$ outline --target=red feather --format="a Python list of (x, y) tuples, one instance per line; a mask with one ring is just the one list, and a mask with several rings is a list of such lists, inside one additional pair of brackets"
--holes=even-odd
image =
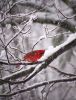
[(30, 52), (25, 55), (24, 54), (23, 60), (26, 61), (31, 62), (35, 62), (39, 60), (42, 56), (44, 54), (45, 50), (35, 50), (31, 52)]
[[(23, 61), (33, 62), (37, 62), (43, 55), (45, 51), (46, 50), (36, 50), (32, 51), (28, 53), (23, 56)], [(17, 68), (21, 65), (16, 65), (16, 69)]]

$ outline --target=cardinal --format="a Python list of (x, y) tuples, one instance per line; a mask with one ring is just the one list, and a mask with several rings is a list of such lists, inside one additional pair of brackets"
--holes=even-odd
[[(36, 50), (32, 51), (27, 53), (28, 54), (23, 55), (23, 56), (22, 60), (25, 61), (33, 63), (38, 61), (43, 55), (45, 51), (46, 50)], [(21, 65), (16, 65), (16, 68), (19, 68), (20, 66)]]
[[(28, 54), (24, 54), (22, 60), (25, 61), (33, 63), (39, 61), (43, 61), (49, 57), (49, 55), (53, 53), (54, 51), (54, 47), (53, 46), (49, 46), (45, 51), (45, 49), (37, 50), (32, 51), (27, 53)], [(19, 67), (19, 65), (15, 66), (18, 67)]]
[(45, 51), (46, 50), (36, 50), (32, 51), (28, 53), (23, 56), (23, 61), (33, 62), (37, 62), (43, 55)]

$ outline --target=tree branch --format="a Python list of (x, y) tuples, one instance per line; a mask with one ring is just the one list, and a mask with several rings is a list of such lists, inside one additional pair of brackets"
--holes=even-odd
[[(64, 43), (54, 48), (52, 54), (49, 55), (49, 57), (41, 64), (38, 65), (37, 68), (35, 68), (35, 70), (33, 69), (34, 71), (25, 80), (22, 80), (22, 81), (10, 82), (10, 84), (20, 84), (20, 83), (24, 83), (30, 80), (31, 78), (33, 78), (36, 74), (39, 73), (42, 69), (46, 68), (53, 60), (56, 59), (57, 57), (66, 51), (73, 47), (76, 46), (76, 33), (75, 34), (70, 35), (70, 37)], [(12, 74), (12, 77), (10, 76), (9, 79), (11, 79), (13, 77), (13, 74)], [(20, 76), (17, 75), (16, 79), (18, 77), (19, 78)], [(30, 68), (28, 72), (30, 71)], [(26, 75), (26, 73), (25, 74)], [(24, 74), (23, 75), (24, 76)], [(71, 40), (70, 40), (71, 39)], [(21, 72), (22, 73), (22, 72)], [(20, 73), (19, 74), (20, 74)], [(22, 75), (22, 74), (21, 74)], [(7, 79), (8, 79), (8, 78)]]
[(76, 76), (75, 74), (69, 73), (64, 72), (52, 66), (49, 66), (60, 74), (60, 75), (72, 77)]
[(30, 91), (32, 89), (36, 89), (37, 88), (45, 85), (55, 83), (53, 84), (58, 83), (69, 82), (76, 81), (76, 77), (74, 77), (72, 78), (60, 79), (58, 79), (50, 81), (45, 81), (40, 83), (36, 83), (33, 85), (29, 86), (25, 89), (19, 90), (15, 92), (8, 94), (0, 94), (0, 97), (10, 97), (14, 95), (28, 91)]

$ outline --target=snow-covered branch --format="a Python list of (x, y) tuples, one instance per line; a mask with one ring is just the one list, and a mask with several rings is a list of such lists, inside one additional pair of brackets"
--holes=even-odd
[[(42, 63), (42, 65), (39, 64), (37, 67), (38, 68), (34, 68), (36, 69), (23, 81), (26, 82), (36, 75), (38, 73), (43, 69), (47, 67), (50, 63), (60, 55), (71, 48), (75, 46), (76, 46), (76, 33), (71, 35), (70, 35), (66, 41), (62, 44), (54, 48), (52, 48), (52, 52), (49, 48), (47, 51), (44, 52), (46, 52), (40, 60), (44, 60), (46, 61)], [(20, 83), (22, 82), (18, 82), (16, 83)]]
[(21, 93), (32, 90), (33, 89), (35, 89), (42, 86), (46, 86), (44, 85), (55, 83), (53, 84), (60, 83), (69, 82), (76, 81), (76, 77), (72, 77), (74, 78), (67, 78), (54, 80), (50, 81), (46, 81), (38, 83), (36, 83), (32, 85), (27, 87), (27, 88), (19, 90), (15, 92), (8, 94), (0, 94), (0, 97), (10, 97), (19, 93)]
[(29, 81), (32, 77), (33, 77), (43, 69), (47, 67), (50, 63), (60, 55), (66, 51), (70, 49), (75, 46), (76, 46), (76, 33), (71, 35), (70, 35), (66, 41), (60, 45), (54, 48), (53, 47), (51, 51), (51, 49), (48, 49), (44, 52), (46, 52), (40, 60), (41, 60), (41, 63), (43, 59), (43, 63), (38, 65), (35, 69), (34, 66), (32, 72), (30, 67), (28, 70), (28, 72), (26, 72), (26, 70), (18, 72), (15, 73), (8, 76), (5, 77), (7, 78), (3, 78), (3, 80), (7, 80), (12, 79), (15, 77), (15, 79), (16, 79), (27, 74), (30, 74), (25, 80), (21, 81), (14, 82), (11, 84), (18, 84)]

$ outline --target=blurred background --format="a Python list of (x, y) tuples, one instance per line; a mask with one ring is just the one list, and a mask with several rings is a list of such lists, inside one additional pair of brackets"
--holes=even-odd
[[(74, 34), (76, 31), (76, 0), (0, 0), (0, 61), (8, 61), (8, 63), (12, 61), (14, 62), (19, 61), (19, 63), (22, 59), (23, 55), (34, 50), (45, 49), (45, 50), (50, 46), (56, 47), (57, 46), (65, 42), (68, 37), (70, 34)], [(63, 72), (67, 73), (76, 74), (76, 47), (74, 47), (64, 53), (58, 57), (45, 69), (44, 69), (36, 75), (29, 81), (25, 83), (13, 85), (11, 87), (10, 85), (11, 91), (10, 90), (8, 84), (6, 84), (0, 85), (0, 94), (7, 94), (15, 92), (15, 91), (23, 89), (28, 87), (32, 85), (33, 84), (56, 79), (68, 78), (72, 77), (66, 76), (68, 75), (61, 73)], [(66, 82), (64, 83), (60, 83), (50, 84), (40, 87), (32, 89), (30, 90), (32, 91), (28, 91), (21, 93), (17, 93), (19, 94), (9, 97), (0, 97), (0, 100), (76, 100), (76, 83), (74, 82)], [(15, 65), (1, 65), (0, 63), (0, 78), (2, 78), (13, 73), (17, 72), (18, 70)], [(36, 65), (31, 65), (23, 67), (25, 68), (34, 66)], [(15, 80), (22, 80), (26, 78), (24, 77), (20, 78)]]

